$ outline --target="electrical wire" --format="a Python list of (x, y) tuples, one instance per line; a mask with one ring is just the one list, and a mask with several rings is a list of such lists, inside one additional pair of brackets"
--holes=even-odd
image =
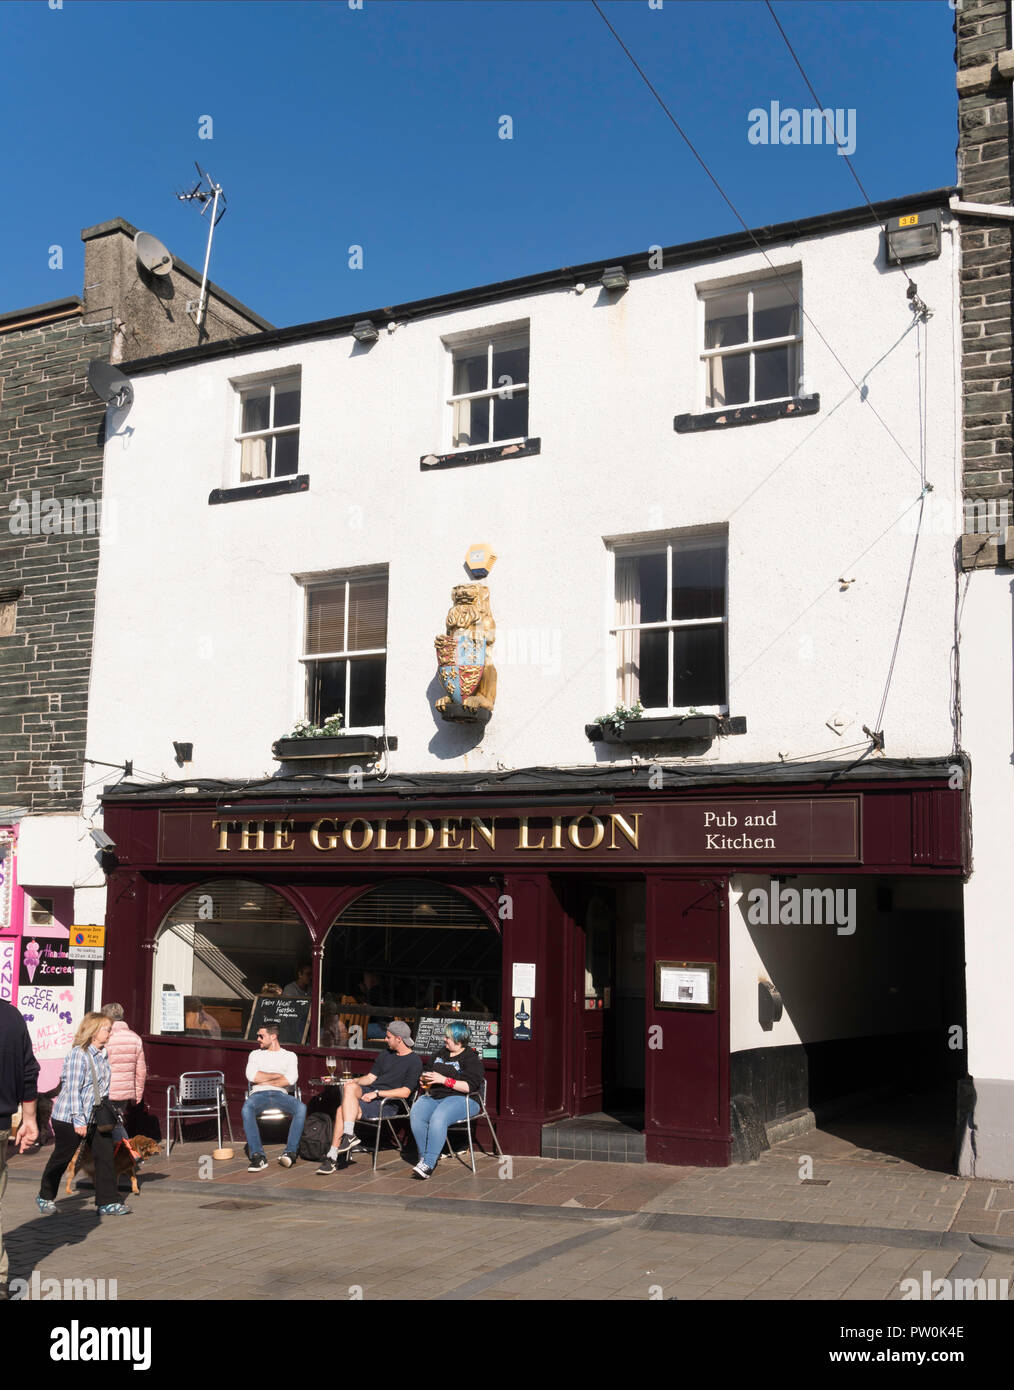
[[(802, 305), (791, 285), (782, 275), (779, 267), (774, 264), (750, 227), (726, 193), (711, 170), (600, 7), (599, 0), (591, 0), (593, 6), (669, 120), (686, 144), (717, 191), (752, 241), (802, 316), (816, 334), (856, 390), (860, 390), (860, 386), (811, 316)], [(909, 455), (886, 422), (867, 397), (864, 402), (910, 465), (916, 467)]]
[[(766, 6), (811, 95), (822, 113), (825, 109), (774, 10), (771, 0), (765, 0)], [(879, 217), (847, 153), (838, 141), (837, 134), (832, 130), (838, 154), (844, 158), (849, 171), (874, 219), (886, 235), (887, 227), (883, 219)], [(908, 283), (911, 291), (910, 298), (914, 298), (917, 292), (917, 287), (902, 264), (900, 268)]]

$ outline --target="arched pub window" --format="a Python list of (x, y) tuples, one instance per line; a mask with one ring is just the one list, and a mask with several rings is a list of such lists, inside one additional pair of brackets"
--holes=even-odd
[(309, 930), (292, 907), (272, 888), (249, 880), (208, 881), (186, 894), (163, 920), (157, 939), (153, 982), (151, 1032), (159, 1034), (212, 1038), (244, 1038), (254, 1002), (260, 993), (279, 993), (296, 978), (299, 966), (311, 960)]
[(340, 1046), (346, 1042), (349, 1028), (359, 1025), (367, 1048), (382, 1047), (387, 1024), (397, 1016), (412, 1024), (420, 1013), (448, 1012), (452, 1004), (459, 1004), (461, 1014), (499, 1019), (502, 960), (501, 937), (484, 912), (458, 890), (429, 881), (413, 880), (381, 884), (353, 901), (338, 915), (326, 938), (321, 970), (322, 994), (319, 1045)]

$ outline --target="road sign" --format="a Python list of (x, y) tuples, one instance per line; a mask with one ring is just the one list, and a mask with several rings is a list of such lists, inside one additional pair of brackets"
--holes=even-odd
[(71, 960), (80, 961), (102, 961), (104, 954), (105, 928), (100, 925), (71, 926), (68, 955)]

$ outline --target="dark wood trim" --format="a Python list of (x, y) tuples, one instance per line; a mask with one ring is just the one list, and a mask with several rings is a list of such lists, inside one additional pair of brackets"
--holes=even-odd
[(424, 472), (438, 471), (442, 469), (470, 466), (537, 455), (541, 452), (541, 438), (529, 438), (520, 443), (499, 445), (442, 455), (428, 454), (420, 458), (420, 470)]
[(679, 433), (710, 431), (786, 418), (816, 414), (820, 408), (820, 397), (818, 392), (809, 396), (778, 402), (746, 405), (694, 414), (677, 415), (674, 419), (674, 430)]
[(261, 483), (215, 489), (209, 494), (208, 503), (212, 505), (264, 498), (307, 491), (309, 486), (309, 474), (298, 474), (290, 477), (267, 480)]

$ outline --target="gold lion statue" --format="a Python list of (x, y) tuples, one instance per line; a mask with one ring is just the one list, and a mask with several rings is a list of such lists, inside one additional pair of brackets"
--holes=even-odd
[(436, 700), (435, 707), (445, 718), (466, 717), (462, 712), (492, 711), (495, 703), (497, 676), (491, 658), (496, 628), (491, 612), (488, 587), (477, 583), (462, 583), (452, 589), (452, 606), (447, 614), (445, 634), (434, 638), (439, 666), (439, 677), (447, 693)]

